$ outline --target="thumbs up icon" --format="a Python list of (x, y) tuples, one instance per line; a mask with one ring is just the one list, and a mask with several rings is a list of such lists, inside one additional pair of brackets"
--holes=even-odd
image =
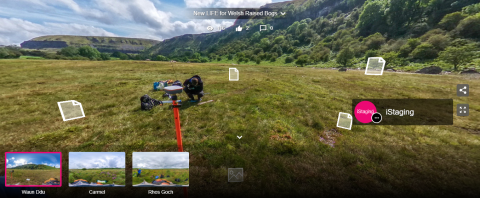
[(238, 32), (242, 31), (243, 28), (239, 25), (236, 29), (237, 32), (238, 30)]

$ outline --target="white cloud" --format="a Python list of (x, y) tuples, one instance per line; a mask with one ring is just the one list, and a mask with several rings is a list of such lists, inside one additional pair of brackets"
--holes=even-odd
[(212, 19), (207, 19), (209, 20), (197, 20), (193, 21), (185, 22), (176, 21), (171, 24), (172, 29), (169, 31), (158, 30), (154, 32), (154, 34), (162, 37), (163, 38), (169, 38), (180, 35), (187, 34), (194, 34), (210, 32), (207, 29), (208, 26), (211, 26), (215, 28), (222, 26), (224, 27), (228, 27), (234, 24), (234, 22), (225, 20), (220, 22), (217, 21)]
[[(55, 164), (52, 163), (48, 164), (48, 167), (49, 166), (57, 168), (60, 168), (60, 164)], [(47, 165), (46, 162), (44, 165)]]
[(132, 168), (137, 168), (156, 169), (169, 168), (189, 168), (189, 153), (185, 152), (135, 152), (132, 154), (133, 162)]
[(6, 159), (7, 164), (8, 163), (8, 159)]
[(14, 160), (16, 158), (13, 157), (10, 159)]
[(212, 7), (221, 8), (256, 8), (264, 5), (268, 3), (272, 3), (272, 0), (184, 0), (184, 1), (187, 6), (187, 7), (194, 8), (208, 8)]
[[(0, 45), (19, 44), (24, 41), (35, 37), (47, 35), (72, 35), (95, 36), (119, 36), (156, 39), (161, 40), (185, 34), (196, 34), (209, 32), (206, 27), (211, 26), (216, 27), (220, 26), (229, 27), (234, 24), (234, 20), (188, 20), (184, 8), (177, 7), (177, 4), (169, 3), (164, 0), (93, 0), (86, 2), (78, 0), (18, 0), (3, 2), (0, 15), (11, 16), (7, 18), (0, 18)], [(224, 7), (228, 8), (243, 7), (259, 7), (273, 1), (271, 0), (184, 0), (186, 7)]]
[(11, 164), (7, 164), (7, 168), (13, 168), (13, 166)]
[(121, 152), (69, 152), (69, 169), (96, 168), (125, 168), (125, 153)]
[(15, 165), (13, 166), (19, 166), (27, 164), (27, 161), (23, 159), (17, 159), (19, 160), (15, 160), (14, 163)]
[[(168, 11), (158, 10), (163, 7), (160, 3), (155, 4), (151, 1), (147, 0), (131, 0), (127, 1), (117, 0), (98, 0), (96, 3), (95, 8), (101, 10), (104, 16), (97, 18), (92, 18), (101, 22), (109, 24), (124, 23), (125, 20), (130, 21), (136, 24), (142, 24), (142, 31), (138, 31), (127, 36), (157, 39), (161, 40), (184, 34), (191, 34), (208, 32), (207, 27), (210, 26), (223, 26), (228, 27), (233, 25), (233, 20), (226, 20), (219, 22), (215, 20), (199, 20), (183, 22), (178, 20), (172, 21), (175, 15), (180, 15), (183, 13), (172, 13)], [(235, 1), (221, 1), (225, 3), (231, 4)]]
[(16, 18), (0, 18), (0, 39), (0, 45), (18, 44), (26, 40), (36, 37), (46, 35), (65, 35), (102, 36), (116, 36), (116, 35), (103, 29), (90, 26), (72, 23), (68, 24), (64, 23), (53, 23), (47, 22), (43, 24), (38, 24)]

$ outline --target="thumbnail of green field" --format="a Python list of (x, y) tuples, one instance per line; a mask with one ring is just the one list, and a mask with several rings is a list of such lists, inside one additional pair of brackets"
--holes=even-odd
[(103, 169), (70, 169), (69, 172), (69, 183), (73, 183), (76, 180), (80, 179), (85, 180), (89, 183), (97, 183), (97, 180), (104, 181), (106, 182), (101, 184), (106, 184), (125, 185), (125, 169), (118, 168), (105, 168)]
[[(162, 179), (174, 183), (172, 184), (181, 185), (189, 185), (189, 169), (142, 169), (141, 175), (139, 178), (137, 171), (138, 170), (134, 168), (132, 172), (133, 179), (132, 180), (133, 185), (139, 184), (145, 181), (149, 183), (152, 183), (155, 179), (157, 175), (159, 179)], [(180, 182), (175, 181), (175, 179), (180, 179)]]

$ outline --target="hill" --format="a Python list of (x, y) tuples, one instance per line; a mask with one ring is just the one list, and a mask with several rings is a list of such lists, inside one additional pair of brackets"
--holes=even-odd
[[(458, 65), (446, 60), (445, 56), (441, 56), (444, 51), (454, 51), (458, 48), (468, 51), (480, 46), (480, 4), (475, 0), (390, 0), (297, 0), (264, 5), (265, 8), (276, 8), (288, 14), (266, 19), (238, 19), (233, 26), (219, 32), (184, 35), (165, 40), (144, 51), (144, 56), (151, 56), (162, 55), (174, 60), (195, 62), (207, 57), (211, 62), (220, 62), (225, 60), (249, 63), (274, 62), (278, 59), (285, 63), (294, 63), (298, 65), (325, 65), (336, 66), (365, 67), (366, 57), (381, 56), (388, 59), (389, 67), (421, 66), (442, 64), (456, 70)], [(238, 32), (234, 29), (238, 26), (250, 26), (250, 31)], [(260, 25), (267, 25), (274, 30), (258, 31)], [(462, 63), (464, 67), (473, 62), (474, 56), (467, 55), (472, 58)], [(342, 49), (346, 52), (341, 54)]]
[(57, 169), (59, 168), (54, 167), (41, 164), (27, 164), (25, 165), (17, 166), (11, 169), (29, 169), (44, 170)]
[(21, 47), (31, 49), (42, 49), (51, 48), (58, 49), (69, 46), (74, 46), (76, 47), (88, 45), (97, 48), (101, 52), (112, 52), (119, 51), (125, 53), (138, 53), (160, 42), (155, 40), (135, 38), (113, 37), (89, 36), (80, 36), (58, 35), (53, 35), (51, 36), (43, 36), (31, 39), (31, 40), (21, 43)]

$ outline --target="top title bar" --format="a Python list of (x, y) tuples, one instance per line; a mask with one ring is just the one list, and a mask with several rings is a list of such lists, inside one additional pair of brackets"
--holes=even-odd
[(282, 18), (288, 14), (278, 9), (264, 8), (188, 8), (187, 11), (188, 15), (187, 16), (192, 19), (251, 19), (255, 18), (255, 19), (278, 18)]

